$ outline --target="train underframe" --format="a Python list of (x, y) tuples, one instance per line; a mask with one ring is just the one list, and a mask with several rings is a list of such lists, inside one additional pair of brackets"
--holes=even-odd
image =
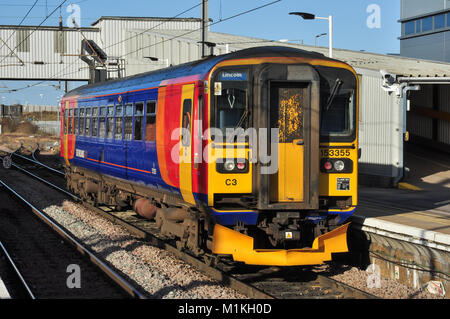
[[(208, 261), (216, 260), (218, 255), (231, 255), (235, 261), (240, 261), (250, 264), (270, 264), (270, 256), (263, 256), (262, 252), (279, 252), (278, 256), (274, 256), (274, 265), (285, 265), (318, 264), (331, 259), (331, 251), (324, 247), (324, 240), (332, 240), (333, 252), (347, 252), (346, 235), (348, 225), (342, 226), (338, 224), (339, 219), (338, 215), (329, 215), (321, 221), (315, 223), (307, 218), (312, 212), (294, 211), (260, 211), (257, 225), (247, 225), (243, 223), (238, 223), (232, 227), (226, 227), (216, 224), (213, 216), (206, 207), (195, 207), (188, 205), (177, 196), (161, 193), (147, 187), (97, 173), (93, 171), (71, 165), (66, 170), (67, 188), (81, 197), (83, 201), (95, 206), (108, 206), (121, 210), (133, 208), (137, 214), (144, 218), (153, 219), (163, 235), (176, 241), (177, 248), (181, 250), (186, 249), (196, 256), (204, 256)], [(286, 253), (312, 255), (302, 261), (297, 258), (290, 258)], [(257, 257), (247, 258), (255, 253)]]

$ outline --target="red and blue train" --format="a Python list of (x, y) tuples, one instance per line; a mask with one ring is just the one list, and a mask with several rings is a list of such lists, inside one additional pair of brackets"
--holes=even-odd
[(61, 155), (64, 159), (68, 188), (90, 203), (113, 206), (119, 209), (134, 207), (138, 214), (154, 220), (162, 233), (177, 240), (180, 249), (189, 249), (194, 255), (215, 256), (231, 255), (235, 261), (258, 265), (275, 265), (284, 266), (320, 264), (331, 259), (331, 254), (348, 251), (346, 239), (349, 218), (357, 207), (358, 111), (358, 83), (355, 71), (347, 64), (313, 52), (277, 46), (252, 48), (129, 77), (80, 87), (66, 94), (61, 103)]

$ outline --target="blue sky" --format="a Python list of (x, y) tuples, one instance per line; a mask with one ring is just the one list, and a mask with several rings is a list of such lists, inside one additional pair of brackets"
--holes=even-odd
[[(384, 0), (282, 0), (269, 6), (229, 20), (218, 23), (211, 27), (212, 31), (276, 40), (285, 39), (301, 41), (313, 46), (315, 35), (328, 32), (328, 22), (319, 20), (309, 21), (287, 14), (292, 11), (310, 12), (323, 17), (333, 14), (334, 26), (333, 42), (335, 48), (382, 53), (399, 53), (400, 24), (397, 22), (400, 15), (400, 0)], [(77, 3), (81, 9), (81, 26), (88, 26), (101, 16), (132, 16), (173, 17), (198, 4), (201, 0), (135, 0), (123, 1), (101, 0), (69, 0), (46, 21), (45, 25), (58, 25), (60, 13), (65, 22), (70, 13), (65, 11), (70, 3)], [(56, 104), (56, 98), (64, 92), (49, 86), (39, 86), (14, 93), (1, 93), (1, 103), (28, 102), (32, 104)], [(275, 0), (209, 0), (209, 15), (215, 22), (262, 5), (270, 3)], [(0, 25), (13, 25), (19, 23), (36, 0), (0, 1)], [(54, 0), (39, 0), (22, 25), (37, 25), (63, 1)], [(366, 10), (374, 5), (379, 8), (379, 25), (375, 28), (370, 28), (366, 20), (376, 12)], [(24, 82), (0, 81), (0, 92), (4, 92), (4, 84), (10, 89), (25, 86), (34, 82)], [(201, 17), (201, 8), (198, 6), (181, 17)], [(328, 46), (328, 37), (323, 37), (318, 40), (319, 46)]]

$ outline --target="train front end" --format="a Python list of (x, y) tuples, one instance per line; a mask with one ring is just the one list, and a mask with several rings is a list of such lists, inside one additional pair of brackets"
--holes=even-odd
[(356, 74), (347, 64), (316, 54), (277, 50), (275, 54), (247, 57), (243, 54), (217, 64), (210, 74), (208, 84), (209, 107), (208, 154), (208, 206), (215, 220), (212, 248), (213, 253), (220, 255), (232, 255), (234, 260), (255, 265), (274, 265), (283, 266), (320, 264), (330, 260), (333, 253), (347, 252), (347, 220), (355, 210), (357, 203), (357, 166), (358, 154), (357, 121), (358, 99)]

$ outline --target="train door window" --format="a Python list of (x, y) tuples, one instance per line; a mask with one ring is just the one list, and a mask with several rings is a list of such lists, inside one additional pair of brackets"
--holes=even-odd
[(203, 103), (203, 97), (204, 96), (200, 95), (198, 97), (198, 103), (197, 122), (197, 134), (198, 140), (202, 141), (202, 121)]
[(108, 106), (107, 113), (106, 129), (107, 133), (106, 132), (107, 136), (105, 136), (109, 139), (113, 139), (114, 135), (114, 130), (113, 132), (114, 126), (114, 106)]
[(79, 133), (80, 135), (84, 135), (85, 131), (84, 132), (85, 116), (85, 110), (86, 109), (82, 108), (80, 110), (79, 128)]
[(191, 136), (190, 131), (191, 133), (191, 116), (192, 100), (190, 99), (185, 99), (183, 102), (183, 106), (182, 127), (182, 145), (188, 147), (186, 146), (190, 146), (190, 142)]
[(143, 138), (143, 133), (142, 135), (143, 127), (144, 107), (144, 103), (142, 102), (138, 102), (136, 103), (135, 104), (135, 111), (134, 136), (134, 140), (142, 140)]
[(91, 132), (90, 133), (91, 123), (91, 108), (86, 108), (86, 112), (85, 129), (85, 136), (90, 136)]
[(74, 109), (74, 134), (77, 135), (79, 134), (79, 126), (78, 128), (79, 122), (78, 113), (78, 109)]
[(73, 109), (69, 109), (68, 127), (68, 134), (73, 134), (73, 127), (72, 123), (73, 119)]
[(125, 110), (125, 114), (124, 133), (124, 139), (127, 140), (132, 140), (133, 126), (133, 104), (129, 103), (130, 104), (126, 104)]
[(67, 136), (68, 131), (67, 127), (68, 115), (68, 111), (66, 108), (64, 111), (64, 122), (63, 120), (64, 128), (64, 134), (66, 134)]
[(155, 141), (156, 139), (156, 101), (147, 101), (146, 104), (146, 117), (145, 122), (146, 120), (145, 129), (145, 140), (148, 141)]
[(106, 107), (102, 107), (100, 108), (99, 125), (99, 137), (101, 138), (105, 138), (106, 136), (106, 126), (105, 121), (107, 113), (107, 109)]
[(116, 121), (115, 126), (115, 138), (116, 140), (120, 140), (122, 139), (123, 121), (123, 106), (121, 105), (116, 105), (116, 110), (115, 117)]
[(95, 106), (92, 110), (92, 135), (93, 137), (97, 137), (98, 135), (98, 108), (96, 107)]

